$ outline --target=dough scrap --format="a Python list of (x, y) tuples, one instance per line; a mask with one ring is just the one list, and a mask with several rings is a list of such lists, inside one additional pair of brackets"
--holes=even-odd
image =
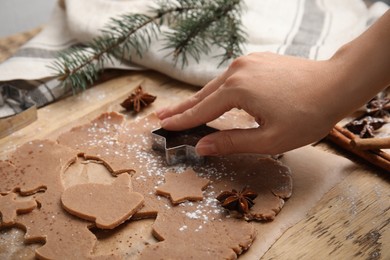
[(154, 235), (162, 241), (156, 244), (147, 246), (141, 253), (140, 259), (182, 259), (184, 255), (192, 258), (190, 259), (235, 259), (241, 254), (249, 248), (255, 238), (256, 234), (253, 226), (244, 221), (232, 218), (224, 218), (221, 222), (219, 219), (211, 220), (205, 222), (203, 219), (189, 218), (186, 215), (178, 214), (172, 210), (159, 213), (158, 217), (153, 225)]
[[(26, 231), (25, 236), (25, 242), (30, 243), (39, 242), (45, 244), (36, 249), (36, 256), (45, 259), (94, 259), (92, 253), (96, 238), (87, 227), (91, 224), (72, 216), (62, 209), (60, 200), (63, 188), (60, 178), (60, 174), (76, 159), (77, 152), (67, 147), (60, 145), (48, 140), (36, 140), (24, 144), (9, 156), (9, 161), (14, 166), (10, 167), (5, 161), (1, 162), (0, 166), (4, 166), (0, 171), (5, 179), (0, 182), (0, 193), (3, 194), (15, 189), (20, 190), (20, 194), (29, 194), (39, 203), (39, 209), (30, 212), (26, 214), (17, 215), (15, 221), (15, 226), (23, 226)], [(14, 188), (9, 185), (13, 184)]]
[[(231, 168), (235, 171), (230, 178), (222, 177), (213, 180), (213, 185), (217, 195), (224, 191), (233, 189), (240, 190), (245, 186), (257, 192), (258, 196), (254, 201), (254, 205), (246, 216), (246, 220), (255, 220), (266, 221), (273, 220), (282, 208), (285, 202), (292, 194), (292, 181), (291, 172), (289, 168), (283, 165), (279, 161), (269, 158), (260, 158), (255, 155), (234, 155), (223, 158), (209, 158), (209, 163), (217, 165), (218, 170), (222, 172), (224, 167), (228, 161)], [(227, 162), (221, 164), (225, 159)]]
[(35, 200), (21, 201), (19, 201), (15, 198), (17, 198), (17, 194), (13, 193), (10, 193), (5, 195), (0, 195), (0, 213), (2, 222), (0, 222), (1, 227), (2, 226), (9, 226), (15, 224), (15, 220), (17, 213), (27, 213), (31, 211), (38, 206)]
[[(177, 236), (176, 232), (181, 232), (179, 228), (170, 228), (181, 218), (192, 223), (199, 222), (196, 227), (211, 233), (214, 225), (205, 225), (209, 220), (227, 222), (232, 220), (229, 213), (214, 199), (223, 190), (240, 189), (244, 186), (249, 186), (260, 194), (259, 199), (256, 199), (257, 208), (251, 209), (252, 218), (258, 220), (272, 220), (282, 208), (284, 202), (291, 194), (292, 184), (291, 173), (289, 169), (280, 163), (273, 159), (247, 155), (209, 158), (205, 165), (194, 168), (198, 176), (211, 182), (204, 194), (204, 200), (196, 202), (182, 202), (179, 207), (171, 207), (169, 199), (159, 199), (154, 192), (165, 183), (165, 173), (173, 169), (167, 166), (161, 153), (156, 152), (151, 149), (151, 139), (150, 132), (158, 126), (158, 120), (153, 114), (146, 117), (138, 119), (134, 122), (126, 122), (121, 126), (121, 131), (118, 135), (117, 144), (122, 147), (120, 151), (126, 151), (126, 158), (133, 162), (132, 168), (137, 170), (132, 176), (133, 189), (145, 196), (145, 206), (134, 215), (131, 219), (157, 217), (167, 211), (172, 212), (173, 216), (170, 224), (165, 223), (171, 234), (165, 234), (160, 228), (157, 232), (153, 227), (155, 236), (165, 244), (170, 236)], [(222, 245), (218, 250), (236, 252), (234, 258), (245, 249), (238, 246), (241, 250), (231, 251), (231, 246)], [(252, 242), (256, 233), (244, 228)], [(251, 225), (242, 220), (239, 220), (239, 226)], [(154, 246), (150, 245), (145, 248), (152, 247), (156, 250), (162, 246)], [(185, 165), (175, 169), (187, 170)]]
[(143, 197), (140, 193), (132, 192), (129, 186), (130, 182), (130, 176), (125, 173), (118, 176), (116, 180), (110, 185), (92, 183), (76, 185), (65, 190), (61, 197), (61, 199), (63, 206), (69, 213), (86, 220), (95, 221), (98, 228), (107, 229), (113, 229), (130, 218), (137, 210), (143, 206)]
[[(244, 186), (249, 186), (262, 195), (255, 202), (258, 207), (253, 213), (256, 220), (268, 220), (274, 218), (283, 205), (284, 200), (291, 194), (291, 173), (287, 167), (272, 159), (262, 159), (258, 156), (233, 156), (209, 158), (203, 166), (192, 166), (196, 176), (209, 182), (201, 201), (185, 201), (174, 207), (168, 198), (156, 196), (156, 190), (164, 184), (166, 173), (175, 168), (175, 172), (185, 172), (189, 166), (184, 164), (172, 167), (167, 165), (162, 154), (151, 150), (151, 131), (158, 127), (159, 121), (156, 116), (152, 115), (132, 121), (124, 121), (122, 116), (115, 113), (106, 113), (89, 123), (75, 128), (61, 135), (58, 144), (42, 141), (37, 141), (23, 146), (10, 156), (10, 162), (0, 163), (0, 174), (13, 176), (0, 183), (0, 192), (21, 191), (31, 195), (42, 207), (27, 214), (16, 216), (16, 223), (26, 227), (26, 242), (36, 241), (47, 242), (36, 250), (38, 257), (45, 258), (62, 258), (82, 259), (118, 257), (118, 251), (114, 254), (107, 251), (95, 250), (97, 238), (89, 229), (92, 223), (66, 213), (61, 203), (61, 196), (65, 190), (60, 176), (70, 164), (76, 160), (77, 155), (102, 162), (112, 175), (118, 175), (125, 172), (130, 174), (133, 191), (144, 195), (144, 206), (132, 216), (130, 221), (111, 230), (115, 235), (124, 231), (128, 224), (140, 218), (156, 218), (153, 227), (153, 235), (161, 242), (137, 244), (137, 248), (132, 249), (132, 242), (128, 242), (128, 251), (120, 256), (137, 255), (145, 258), (152, 252), (158, 256), (163, 256), (168, 249), (182, 244), (187, 249), (173, 248), (171, 257), (182, 257), (184, 251), (186, 257), (197, 257), (210, 258), (183, 244), (190, 233), (193, 242), (190, 247), (198, 248), (214, 258), (236, 258), (251, 246), (256, 236), (256, 231), (253, 223), (231, 217), (229, 212), (223, 208), (215, 198), (223, 190), (240, 189)], [(70, 175), (66, 184), (77, 185), (78, 181), (69, 181)], [(5, 170), (13, 174), (2, 174)], [(107, 213), (113, 205), (108, 205)], [(92, 255), (94, 251), (102, 255)]]
[(0, 180), (1, 178), (0, 187), (0, 194), (7, 194), (11, 192), (17, 191), (22, 185), (22, 181), (20, 177), (23, 173), (14, 166), (11, 162), (7, 161), (0, 161)]
[(173, 204), (178, 204), (188, 200), (189, 201), (199, 201), (203, 199), (203, 193), (202, 191), (206, 188), (210, 181), (206, 179), (200, 178), (197, 175), (190, 167), (185, 172), (181, 173), (167, 172), (165, 175), (165, 184), (161, 185), (156, 189), (156, 193), (160, 195), (168, 196)]

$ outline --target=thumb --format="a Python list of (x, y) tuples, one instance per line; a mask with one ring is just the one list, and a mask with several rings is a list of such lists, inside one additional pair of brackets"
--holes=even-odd
[(197, 143), (196, 147), (196, 151), (199, 155), (203, 156), (208, 155), (224, 155), (236, 153), (252, 153), (267, 154), (271, 152), (272, 150), (270, 139), (266, 137), (266, 133), (260, 128), (253, 128), (251, 129), (236, 129), (219, 131), (211, 134), (204, 137)]

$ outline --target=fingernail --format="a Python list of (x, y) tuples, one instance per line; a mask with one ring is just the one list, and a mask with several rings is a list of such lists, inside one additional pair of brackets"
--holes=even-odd
[(169, 122), (169, 118), (165, 118), (167, 119), (163, 119), (160, 123), (161, 128), (165, 128), (168, 124)]
[(162, 118), (166, 112), (166, 109), (164, 108), (162, 108), (155, 111), (155, 112), (158, 118)]
[(196, 146), (196, 148), (195, 148), (198, 155), (202, 156), (209, 155), (218, 155), (217, 149), (214, 143), (209, 141), (200, 141)]

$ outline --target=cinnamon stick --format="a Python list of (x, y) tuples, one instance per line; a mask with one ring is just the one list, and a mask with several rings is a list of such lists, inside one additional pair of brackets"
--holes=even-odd
[(365, 150), (371, 150), (386, 149), (390, 149), (390, 137), (385, 137), (383, 138), (356, 138), (351, 140), (350, 144), (354, 147), (358, 149)]
[(326, 138), (338, 145), (342, 148), (349, 151), (358, 156), (385, 170), (390, 171), (390, 155), (380, 150), (372, 151), (374, 150), (364, 150), (358, 149), (350, 144), (355, 138), (354, 134), (349, 131), (348, 130), (336, 125), (330, 132)]

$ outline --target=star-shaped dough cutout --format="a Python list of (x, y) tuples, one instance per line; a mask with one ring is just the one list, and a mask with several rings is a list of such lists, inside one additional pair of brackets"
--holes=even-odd
[(16, 200), (17, 195), (14, 193), (10, 193), (6, 195), (0, 195), (0, 215), (1, 213), (2, 220), (1, 224), (5, 226), (9, 226), (14, 224), (17, 213), (27, 213), (31, 211), (38, 206), (35, 200), (21, 201)]
[(202, 178), (198, 177), (196, 173), (193, 169), (190, 168), (182, 173), (167, 172), (165, 175), (165, 183), (156, 189), (157, 194), (169, 197), (173, 204), (179, 204), (185, 201), (199, 201), (203, 199), (203, 191), (207, 186), (209, 184), (209, 180)]

